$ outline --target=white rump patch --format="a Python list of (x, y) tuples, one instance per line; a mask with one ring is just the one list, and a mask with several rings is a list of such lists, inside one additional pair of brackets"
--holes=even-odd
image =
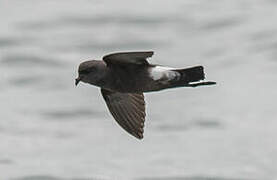
[(166, 81), (171, 80), (175, 78), (180, 75), (178, 72), (172, 71), (170, 71), (176, 69), (174, 68), (160, 66), (156, 66), (150, 69), (150, 75), (153, 80), (157, 80), (164, 79)]

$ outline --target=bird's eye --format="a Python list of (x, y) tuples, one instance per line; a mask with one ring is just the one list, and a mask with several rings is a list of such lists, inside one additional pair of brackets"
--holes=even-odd
[(87, 70), (82, 70), (78, 73), (83, 74), (88, 74), (90, 72)]

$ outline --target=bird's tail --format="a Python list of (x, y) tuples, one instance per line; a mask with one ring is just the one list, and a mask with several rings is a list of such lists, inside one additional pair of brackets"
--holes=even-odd
[[(194, 67), (182, 69), (178, 69), (174, 70), (180, 74), (180, 78), (174, 82), (172, 82), (175, 88), (176, 87), (181, 87), (185, 86), (189, 87), (193, 87), (205, 85), (212, 85), (217, 83), (211, 81), (203, 82), (199, 82), (197, 81), (204, 80), (205, 78), (204, 70), (203, 66), (196, 66)], [(194, 83), (197, 82), (199, 83)]]

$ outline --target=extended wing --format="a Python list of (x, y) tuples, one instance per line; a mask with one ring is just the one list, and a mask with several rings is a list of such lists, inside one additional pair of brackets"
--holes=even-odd
[(119, 125), (129, 133), (137, 138), (142, 139), (143, 137), (143, 130), (145, 118), (145, 106), (144, 97), (142, 93), (122, 93), (101, 89), (101, 92), (109, 110), (112, 115)]

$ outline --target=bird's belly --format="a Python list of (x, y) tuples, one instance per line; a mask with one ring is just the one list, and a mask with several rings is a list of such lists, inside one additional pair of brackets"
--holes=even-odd
[(167, 88), (167, 84), (160, 80), (156, 80), (152, 78), (149, 74), (150, 73), (136, 73), (138, 74), (131, 75), (119, 76), (117, 75), (113, 76), (113, 81), (106, 84), (106, 86), (105, 86), (107, 89), (123, 93), (135, 93), (148, 92), (161, 90)]
[(111, 90), (124, 93), (136, 93), (148, 91), (151, 85), (152, 83), (153, 85), (153, 80), (149, 77), (147, 73), (142, 72), (138, 72), (130, 73), (130, 72), (125, 74), (123, 73), (119, 74), (119, 73), (112, 74), (111, 77), (112, 81), (108, 82), (105, 83), (104, 87)]

